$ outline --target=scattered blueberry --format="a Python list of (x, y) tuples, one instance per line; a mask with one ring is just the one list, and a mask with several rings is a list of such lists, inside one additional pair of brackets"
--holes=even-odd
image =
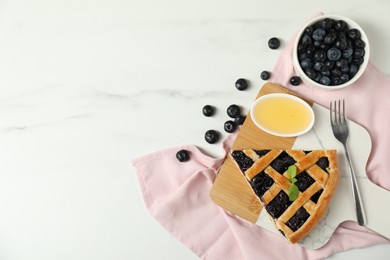
[(234, 118), (239, 115), (240, 115), (241, 111), (240, 107), (237, 105), (234, 104), (230, 105), (227, 109), (227, 115), (232, 118)]
[(236, 123), (230, 120), (229, 120), (225, 122), (224, 125), (224, 130), (228, 133), (232, 133), (236, 130), (237, 126)]
[(215, 108), (213, 106), (209, 105), (205, 105), (202, 109), (202, 112), (204, 116), (209, 117), (213, 115), (214, 115), (215, 111)]
[(213, 144), (216, 143), (219, 139), (219, 133), (217, 131), (213, 130), (207, 130), (205, 134), (205, 138), (206, 142), (211, 143), (209, 144)]
[(269, 79), (271, 74), (269, 73), (271, 72), (266, 71), (262, 71), (260, 77), (261, 75), (261, 79), (266, 80), (268, 80)]
[(235, 86), (238, 90), (242, 91), (247, 89), (248, 86), (247, 81), (246, 79), (241, 78), (239, 79), (235, 82)]
[(176, 154), (176, 156), (177, 160), (181, 162), (185, 162), (189, 160), (190, 159), (189, 152), (187, 150), (183, 149), (181, 150), (179, 150)]
[(242, 125), (244, 122), (246, 118), (246, 116), (241, 115), (237, 115), (234, 119), (235, 124), (238, 125)]
[(278, 38), (274, 37), (273, 37), (269, 39), (268, 44), (269, 48), (274, 49), (278, 49), (280, 46), (280, 40)]
[(290, 83), (290, 84), (294, 86), (298, 86), (301, 82), (301, 78), (298, 76), (293, 76), (292, 78), (291, 76)]

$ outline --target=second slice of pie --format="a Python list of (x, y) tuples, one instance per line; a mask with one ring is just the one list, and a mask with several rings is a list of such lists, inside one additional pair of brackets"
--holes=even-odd
[[(322, 218), (326, 211), (332, 197), (336, 189), (338, 181), (338, 168), (336, 150), (315, 150), (311, 151), (295, 150), (261, 150), (245, 149), (243, 150), (232, 150), (230, 154), (240, 170), (246, 178), (276, 227), (290, 243), (297, 243), (307, 235), (318, 223)], [(291, 165), (295, 165), (296, 172), (293, 183), (287, 170)], [(291, 199), (291, 185), (297, 185), (297, 194), (296, 198)]]

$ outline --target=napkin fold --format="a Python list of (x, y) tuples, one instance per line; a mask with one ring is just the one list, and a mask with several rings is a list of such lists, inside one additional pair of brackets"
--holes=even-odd
[[(370, 245), (390, 242), (389, 240), (354, 222), (345, 222), (338, 227), (329, 242), (321, 248), (314, 250), (307, 249), (299, 245), (290, 245), (281, 237), (241, 218), (217, 206), (210, 198), (209, 192), (224, 158), (212, 158), (206, 155), (196, 147), (192, 145), (180, 145), (140, 157), (132, 160), (145, 204), (151, 215), (170, 233), (202, 259), (259, 259), (263, 256), (267, 259), (304, 259), (322, 259), (334, 253), (350, 249), (365, 247)], [(372, 151), (366, 168), (367, 174), (371, 181), (390, 191), (390, 160), (386, 159), (390, 156), (390, 137), (387, 132), (390, 127), (390, 121), (387, 116), (390, 111), (390, 79), (370, 61), (362, 77), (351, 86), (344, 89), (333, 91), (326, 91), (304, 85), (290, 86), (289, 79), (295, 74), (292, 62), (292, 53), (295, 35), (286, 44), (272, 72), (271, 81), (284, 86), (304, 96), (325, 107), (329, 107), (329, 103), (334, 100), (341, 99), (346, 99), (348, 117), (366, 128), (372, 138)], [(175, 156), (176, 152), (181, 149), (186, 149), (190, 152), (191, 160), (184, 163), (178, 162)], [(232, 134), (226, 139), (223, 146), (226, 153), (237, 135)]]

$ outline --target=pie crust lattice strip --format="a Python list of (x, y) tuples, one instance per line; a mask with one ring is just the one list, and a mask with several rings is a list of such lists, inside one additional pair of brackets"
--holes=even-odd
[[(229, 152), (231, 156), (240, 170), (244, 175), (266, 211), (268, 215), (272, 220), (275, 226), (286, 239), (291, 243), (295, 244), (305, 237), (317, 224), (321, 220), (336, 189), (338, 181), (338, 168), (336, 150), (315, 150), (311, 151), (295, 150), (261, 150), (246, 149), (242, 150), (233, 150)], [(298, 196), (294, 201), (290, 201), (289, 196), (289, 189), (292, 184), (289, 180), (287, 170), (290, 165), (295, 165), (297, 170), (295, 184), (299, 190)]]

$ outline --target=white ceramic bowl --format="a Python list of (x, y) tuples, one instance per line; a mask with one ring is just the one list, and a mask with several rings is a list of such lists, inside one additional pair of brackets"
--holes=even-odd
[[(301, 77), (302, 81), (308, 85), (317, 87), (328, 90), (334, 90), (344, 88), (352, 84), (357, 80), (358, 80), (365, 70), (367, 66), (369, 60), (370, 52), (370, 48), (368, 40), (366, 35), (364, 31), (357, 23), (346, 17), (338, 15), (323, 15), (313, 19), (304, 26), (302, 28), (298, 34), (294, 45), (293, 54), (293, 65), (296, 73)], [(298, 47), (299, 41), (306, 27), (314, 24), (319, 21), (320, 21), (326, 18), (330, 18), (336, 20), (341, 20), (345, 21), (348, 25), (350, 29), (354, 28), (359, 30), (361, 34), (361, 38), (366, 44), (365, 48), (364, 61), (360, 66), (357, 73), (348, 81), (342, 84), (338, 85), (329, 86), (321, 84), (309, 78), (305, 73), (301, 67), (299, 63), (298, 56)]]
[[(287, 94), (281, 93), (274, 93), (270, 94), (264, 95), (255, 100), (251, 107), (250, 112), (251, 118), (255, 125), (260, 129), (268, 133), (276, 136), (285, 137), (294, 137), (302, 135), (306, 133), (313, 127), (315, 120), (314, 112), (307, 102), (295, 96)], [(272, 126), (263, 119), (259, 117), (256, 111), (259, 111), (260, 108), (262, 108), (261, 113), (265, 113), (268, 115), (272, 115), (272, 119), (274, 122), (278, 122), (278, 120), (286, 120), (286, 116), (288, 117), (287, 122), (293, 121), (289, 124), (300, 124), (302, 125), (288, 125), (294, 128), (299, 128), (299, 130), (289, 131), (287, 132), (278, 130), (274, 123)], [(264, 106), (264, 101), (270, 101), (271, 99), (275, 100), (276, 98), (280, 102), (285, 102), (280, 99), (289, 101), (293, 101), (291, 106), (283, 108), (282, 106)], [(299, 119), (299, 113), (303, 113), (302, 112), (309, 116), (309, 118), (305, 123), (301, 123)], [(294, 109), (295, 105), (297, 109)]]

